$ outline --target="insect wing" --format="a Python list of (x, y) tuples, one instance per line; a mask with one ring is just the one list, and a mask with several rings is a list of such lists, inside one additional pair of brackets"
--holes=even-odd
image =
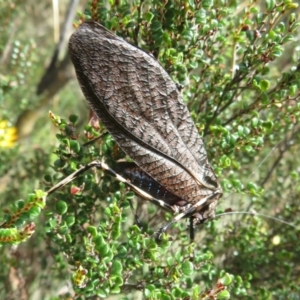
[(160, 184), (174, 194), (192, 204), (216, 190), (221, 191), (214, 173), (208, 162), (203, 143), (175, 84), (166, 72), (156, 60), (143, 51), (131, 45), (95, 22), (84, 22), (70, 38), (69, 49), (71, 58), (83, 92), (91, 107), (121, 147), (140, 167)]

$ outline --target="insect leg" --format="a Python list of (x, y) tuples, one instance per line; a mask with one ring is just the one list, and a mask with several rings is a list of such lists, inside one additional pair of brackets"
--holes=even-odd
[(47, 193), (49, 195), (66, 185), (88, 170), (93, 167), (97, 167), (100, 163), (101, 166), (101, 163), (97, 161), (92, 161), (92, 162), (82, 167), (73, 173), (68, 176), (58, 183), (48, 190)]
[(132, 184), (123, 177), (110, 168), (108, 165), (102, 162), (98, 161), (92, 161), (92, 162), (82, 167), (61, 181), (48, 190), (47, 194), (49, 195), (61, 188), (72, 181), (76, 178), (81, 174), (94, 167), (99, 168), (109, 173), (119, 181), (127, 185), (128, 186), (135, 192), (144, 199), (150, 201), (168, 211), (173, 212), (177, 212), (175, 208), (167, 203), (161, 200), (155, 198), (150, 195), (141, 189)]
[[(219, 192), (220, 191), (215, 191), (215, 192), (208, 196), (207, 196), (191, 206), (181, 213), (177, 215), (170, 221), (162, 227), (155, 233), (155, 237), (157, 241), (161, 240), (161, 235), (173, 224), (186, 217), (195, 213), (198, 209), (200, 207), (204, 204), (208, 204), (207, 203), (210, 199), (214, 199)], [(191, 241), (194, 237), (194, 229), (192, 228), (191, 227), (194, 227), (193, 216), (191, 216), (190, 218), (190, 235)]]
[(189, 218), (189, 222), (190, 222), (189, 226), (190, 234), (190, 238), (191, 242), (194, 241), (195, 231), (194, 217), (193, 216)]
[(129, 204), (133, 215), (134, 215), (135, 222), (140, 229), (142, 229), (142, 225), (140, 220), (138, 216), (131, 200), (132, 199), (128, 199)]

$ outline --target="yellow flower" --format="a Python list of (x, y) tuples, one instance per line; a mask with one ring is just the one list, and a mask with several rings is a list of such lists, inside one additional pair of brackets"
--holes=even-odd
[(15, 127), (11, 127), (6, 120), (2, 120), (4, 121), (0, 121), (0, 147), (5, 148), (9, 148), (14, 146), (15, 142), (17, 139), (17, 131)]

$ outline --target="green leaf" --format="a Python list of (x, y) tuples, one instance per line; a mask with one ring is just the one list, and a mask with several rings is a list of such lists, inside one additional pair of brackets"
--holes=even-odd
[(66, 224), (62, 224), (64, 225), (59, 226), (58, 231), (58, 233), (62, 235), (66, 235), (69, 231), (68, 226)]
[(103, 289), (97, 289), (96, 292), (97, 295), (102, 298), (106, 298), (108, 296), (108, 292), (107, 292)]
[(286, 35), (284, 38), (283, 36), (282, 43), (282, 44), (286, 44), (284, 43), (295, 41), (295, 36), (291, 34)]
[(200, 9), (196, 11), (195, 16), (195, 20), (197, 24), (202, 24), (206, 23), (206, 11), (204, 9)]
[(152, 20), (154, 16), (151, 12), (148, 11), (145, 15), (145, 18), (148, 23), (150, 23)]
[(97, 235), (97, 228), (94, 226), (88, 226), (87, 231), (94, 237), (98, 236)]
[(114, 260), (111, 267), (111, 274), (114, 275), (121, 275), (122, 273), (123, 268), (122, 263), (118, 260)]
[(177, 299), (178, 299), (182, 296), (183, 290), (177, 287), (176, 288), (172, 290), (172, 295)]
[(173, 265), (174, 263), (175, 262), (173, 257), (168, 257), (167, 260), (167, 264), (169, 267)]
[(106, 244), (102, 236), (100, 235), (96, 236), (93, 240), (94, 244), (95, 242), (95, 247), (98, 248), (99, 248)]
[(228, 156), (224, 155), (219, 159), (219, 164), (222, 168), (226, 168), (230, 166), (231, 164), (231, 160)]
[(219, 279), (219, 282), (224, 285), (227, 286), (231, 284), (232, 282), (232, 276), (230, 274), (226, 273), (223, 277)]
[(270, 82), (267, 80), (261, 80), (259, 83), (259, 84), (261, 91), (265, 92), (269, 89), (270, 85)]
[(78, 116), (74, 115), (70, 115), (69, 117), (69, 121), (73, 124), (76, 124), (78, 120)]
[(119, 286), (114, 286), (111, 290), (110, 292), (113, 294), (120, 294), (121, 290)]
[(41, 209), (39, 207), (35, 206), (33, 206), (33, 208), (32, 206), (28, 212), (29, 217), (31, 220), (35, 218), (40, 215)]
[(79, 142), (78, 142), (74, 140), (70, 140), (70, 149), (75, 153), (76, 153), (80, 152), (80, 147), (81, 149)]
[(256, 117), (253, 117), (251, 120), (251, 126), (254, 128), (258, 127), (259, 123), (260, 125), (260, 120)]
[(65, 166), (66, 165), (66, 161), (64, 161), (60, 159), (59, 159), (54, 162), (54, 166), (57, 168), (61, 168)]
[(237, 190), (242, 190), (244, 187), (240, 180), (236, 179), (237, 180), (232, 180), (232, 186)]
[(226, 290), (221, 291), (219, 294), (218, 292), (217, 298), (218, 300), (229, 299), (230, 299), (230, 293)]
[(74, 215), (68, 215), (65, 219), (65, 221), (67, 225), (67, 226), (71, 226), (75, 223), (75, 219)]
[(275, 57), (279, 57), (282, 56), (283, 52), (283, 47), (278, 45), (276, 47), (275, 45), (272, 51), (272, 53)]
[(14, 205), (18, 210), (22, 209), (25, 205), (25, 201), (23, 200), (19, 200), (15, 202)]
[(182, 264), (182, 268), (181, 269), (184, 275), (185, 274), (186, 276), (190, 276), (193, 272), (194, 271), (194, 267), (192, 263), (190, 262), (185, 262)]
[(273, 127), (273, 122), (271, 121), (266, 121), (262, 123), (262, 126), (269, 130), (271, 130)]
[(56, 210), (58, 214), (62, 215), (66, 213), (68, 209), (68, 206), (66, 202), (61, 200), (60, 200), (56, 202)]
[(287, 3), (285, 6), (286, 9), (297, 9), (299, 5), (298, 3)]
[(151, 30), (154, 32), (162, 30), (162, 26), (161, 22), (160, 22), (157, 20), (153, 20), (151, 23)]
[(188, 65), (189, 68), (194, 69), (198, 68), (198, 64), (195, 60), (194, 62), (190, 62)]
[(117, 222), (112, 225), (112, 229), (111, 236), (113, 240), (117, 240), (121, 235), (121, 223), (119, 222)]
[(298, 86), (296, 85), (291, 85), (289, 89), (289, 95), (291, 96), (295, 96), (298, 90)]
[(208, 9), (212, 7), (214, 3), (214, 1), (212, 0), (203, 0), (202, 3), (202, 7)]
[(267, 10), (271, 10), (275, 7), (276, 3), (276, 1), (274, 0), (266, 0), (266, 4), (265, 2)]

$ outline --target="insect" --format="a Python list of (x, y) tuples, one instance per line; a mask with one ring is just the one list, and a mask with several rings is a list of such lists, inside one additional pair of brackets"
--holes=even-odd
[[(136, 193), (166, 210), (177, 215), (164, 226), (159, 229), (156, 236), (160, 238), (161, 234), (166, 231), (169, 226), (183, 218), (190, 218), (190, 235), (193, 239), (195, 225), (202, 223), (206, 220), (214, 217), (216, 204), (223, 193), (211, 166), (208, 161), (206, 152), (202, 141), (178, 89), (167, 73), (156, 60), (145, 52), (131, 45), (96, 22), (90, 21), (82, 24), (70, 38), (69, 47), (70, 56), (75, 68), (78, 81), (89, 105), (122, 149), (134, 162), (127, 169), (122, 176), (109, 168), (106, 164), (94, 161), (66, 178), (63, 184), (67, 183), (80, 173), (92, 167), (97, 167), (108, 171), (119, 180), (130, 186)], [(143, 180), (139, 188), (134, 183)], [(154, 188), (149, 188), (150, 183)]]

